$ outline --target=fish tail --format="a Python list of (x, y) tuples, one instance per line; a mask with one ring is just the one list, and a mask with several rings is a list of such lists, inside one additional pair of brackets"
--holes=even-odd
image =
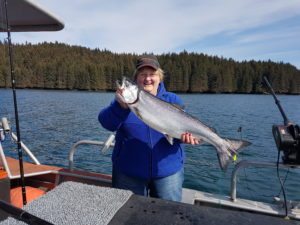
[(230, 139), (225, 139), (223, 145), (217, 147), (218, 157), (221, 169), (225, 171), (227, 168), (229, 163), (238, 152), (243, 148), (251, 144), (250, 142), (242, 140)]

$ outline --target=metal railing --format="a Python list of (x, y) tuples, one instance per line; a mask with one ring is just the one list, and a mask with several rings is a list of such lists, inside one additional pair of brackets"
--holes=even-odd
[[(12, 174), (9, 167), (5, 154), (2, 145), (0, 141), (0, 162), (2, 162), (3, 166), (7, 173), (10, 178), (13, 178)], [(21, 147), (28, 155), (31, 159), (36, 165), (40, 165), (40, 163), (34, 155), (26, 145), (22, 142), (21, 143)], [(16, 141), (15, 137), (16, 138), (17, 138), (14, 133), (11, 133), (13, 139)]]
[(83, 140), (76, 142), (72, 147), (69, 152), (68, 161), (69, 159), (69, 168), (72, 172), (73, 171), (74, 161), (74, 154), (77, 149), (78, 146), (83, 145), (94, 145), (103, 146), (103, 148), (101, 150), (102, 153), (106, 152), (110, 147), (114, 146), (114, 144), (113, 142), (115, 138), (115, 135), (113, 134), (111, 134), (105, 142), (101, 141)]
[[(278, 163), (272, 162), (256, 162), (244, 160), (242, 160), (236, 165), (232, 172), (231, 181), (231, 200), (234, 201), (236, 200), (237, 182), (237, 175), (240, 169), (248, 167), (258, 167), (273, 168), (277, 168), (277, 164)], [(279, 163), (278, 166), (281, 168), (300, 168), (300, 165), (296, 165), (286, 164)]]
[[(18, 139), (16, 135), (12, 132), (10, 128), (9, 123), (6, 117), (2, 117), (0, 123), (0, 163), (2, 163), (4, 168), (6, 171), (9, 177), (12, 177), (12, 173), (11, 172), (8, 164), (5, 155), (1, 142), (4, 142), (6, 138), (6, 136), (11, 136), (11, 137), (16, 143), (18, 140)], [(21, 141), (20, 143), (21, 145), (21, 150), (22, 148), (36, 165), (40, 165), (40, 163), (38, 160), (26, 145)]]
[[(74, 154), (77, 149), (78, 145), (96, 145), (103, 146), (101, 150), (102, 153), (105, 153), (110, 147), (114, 146), (115, 135), (112, 132), (106, 141), (101, 141), (83, 140), (76, 142), (72, 147), (69, 152), (69, 157), (68, 155), (69, 163), (69, 168), (72, 172), (73, 169), (74, 163)], [(13, 177), (6, 159), (4, 151), (2, 147), (1, 142), (5, 140), (5, 136), (10, 133), (11, 138), (15, 141), (17, 141), (17, 137), (10, 129), (7, 118), (6, 119), (5, 117), (1, 119), (0, 124), (0, 162), (8, 174), (9, 178), (13, 178)], [(21, 147), (27, 154), (36, 165), (40, 165), (40, 163), (38, 160), (26, 145), (22, 142), (21, 143)]]
[[(36, 165), (40, 165), (40, 162), (38, 160), (26, 145), (21, 141), (21, 147), (27, 154)], [(13, 140), (17, 142), (17, 136), (12, 132), (11, 131), (11, 135), (13, 139)]]

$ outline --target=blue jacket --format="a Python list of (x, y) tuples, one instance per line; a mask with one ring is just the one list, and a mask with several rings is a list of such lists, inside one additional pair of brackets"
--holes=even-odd
[[(178, 139), (174, 139), (173, 145), (170, 145), (164, 135), (151, 128), (142, 121), (133, 113), (128, 109), (123, 109), (115, 99), (111, 104), (100, 112), (98, 117), (99, 121), (103, 127), (111, 131), (117, 131), (116, 134), (115, 145), (112, 156), (113, 168), (129, 176), (148, 179), (154, 178), (165, 177), (173, 174), (179, 171), (183, 166), (185, 156), (183, 146)], [(175, 94), (167, 91), (166, 90), (163, 83), (159, 84), (157, 97), (167, 102), (183, 106), (182, 100)], [(157, 116), (159, 116), (159, 112), (157, 112)]]

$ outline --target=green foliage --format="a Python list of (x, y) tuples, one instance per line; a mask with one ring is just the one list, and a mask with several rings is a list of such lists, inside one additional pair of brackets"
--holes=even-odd
[[(42, 43), (34, 45), (29, 43), (23, 44), (15, 44), (13, 47), (13, 54), (15, 66), (16, 84), (18, 88), (64, 89), (73, 90), (73, 89), (84, 90), (110, 91), (115, 90), (115, 81), (125, 76), (132, 78), (135, 62), (138, 56), (134, 54), (119, 54), (113, 53), (107, 50), (91, 49), (78, 46), (71, 46), (55, 42), (57, 43)], [(281, 63), (254, 61), (235, 62), (234, 60), (183, 51), (178, 54), (173, 53), (163, 54), (158, 56), (161, 66), (165, 72), (165, 83), (169, 91), (195, 93), (203, 92), (214, 93), (262, 93), (266, 90), (261, 86), (262, 77), (267, 76), (277, 93), (300, 94), (300, 71), (292, 65)], [(10, 87), (11, 84), (8, 65), (7, 47), (7, 43), (0, 42), (0, 87)]]

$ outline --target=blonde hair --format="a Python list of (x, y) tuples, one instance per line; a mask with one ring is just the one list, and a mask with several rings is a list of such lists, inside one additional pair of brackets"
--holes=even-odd
[[(159, 68), (154, 72), (157, 73), (159, 75), (160, 79), (160, 81), (163, 81), (164, 79), (164, 71), (160, 68)], [(140, 70), (141, 70), (140, 68), (139, 70), (135, 70), (134, 75), (133, 73), (134, 81), (136, 81), (138, 75)]]

